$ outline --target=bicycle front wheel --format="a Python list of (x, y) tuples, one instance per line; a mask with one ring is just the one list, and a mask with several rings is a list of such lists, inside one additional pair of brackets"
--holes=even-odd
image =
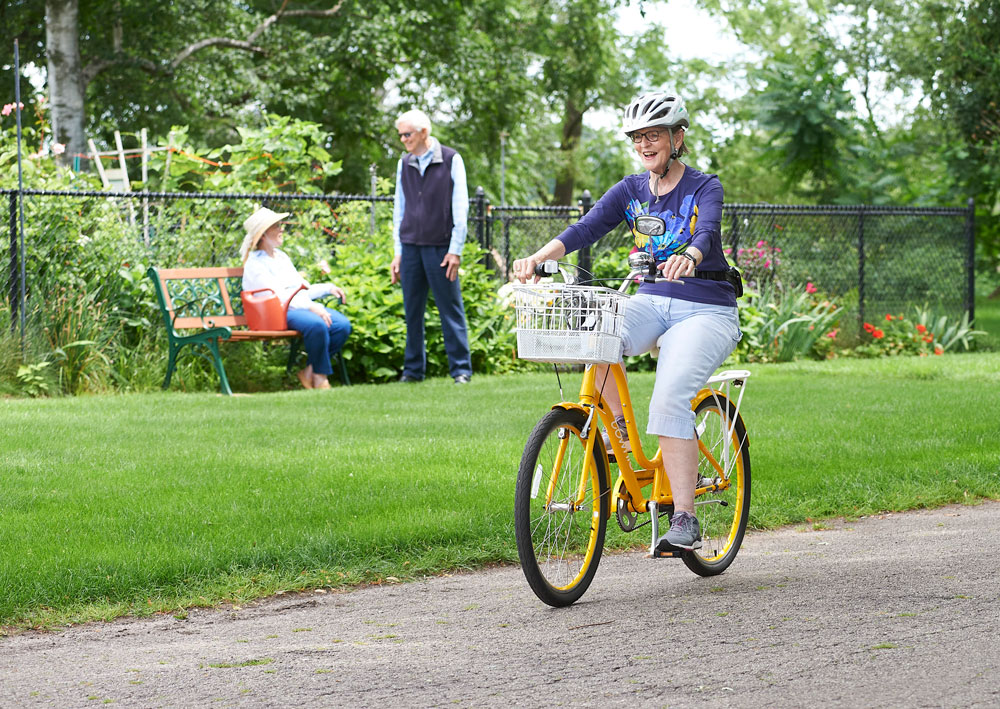
[(750, 467), (749, 444), (744, 424), (733, 403), (720, 394), (703, 399), (695, 409), (695, 421), (700, 450), (698, 488), (710, 488), (695, 499), (695, 513), (699, 521), (702, 537), (702, 549), (683, 552), (682, 558), (689, 569), (702, 576), (712, 576), (723, 572), (734, 561), (743, 540), (748, 520), (750, 500)]
[(543, 602), (556, 607), (568, 606), (580, 598), (593, 580), (602, 553), (609, 511), (609, 483), (602, 443), (599, 436), (589, 463), (585, 465), (586, 440), (580, 435), (588, 419), (583, 411), (554, 409), (542, 418), (531, 433), (520, 463), (515, 492), (515, 534), (522, 570), (530, 587)]

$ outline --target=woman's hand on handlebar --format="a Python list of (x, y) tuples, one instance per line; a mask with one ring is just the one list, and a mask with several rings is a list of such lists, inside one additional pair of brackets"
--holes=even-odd
[(530, 256), (515, 260), (512, 267), (512, 277), (522, 283), (526, 282), (528, 278), (533, 278), (533, 282), (537, 282), (540, 276), (539, 265), (548, 260), (558, 260), (566, 254), (565, 248), (561, 241), (554, 239)]
[(538, 260), (537, 253), (525, 258), (515, 260), (513, 264), (512, 277), (522, 283), (526, 283), (527, 279), (533, 276), (533, 282), (537, 282), (540, 278), (536, 273), (536, 269), (540, 264), (544, 262), (544, 259)]
[(661, 271), (663, 278), (672, 281), (677, 281), (686, 276), (693, 276), (697, 265), (703, 258), (703, 254), (696, 247), (689, 247), (683, 254), (679, 253), (671, 256), (664, 262), (656, 267)]

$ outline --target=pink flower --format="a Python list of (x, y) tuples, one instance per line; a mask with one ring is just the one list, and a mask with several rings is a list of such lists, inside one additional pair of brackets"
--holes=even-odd
[(53, 154), (58, 155), (65, 153), (65, 145), (61, 143), (53, 143), (52, 150)]
[(816, 293), (818, 289), (816, 288), (812, 282), (807, 282), (806, 287), (805, 289), (807, 294), (811, 294)]
[(764, 264), (765, 269), (766, 268), (768, 268), (771, 266), (771, 262), (770, 260), (766, 260)]
[(832, 339), (837, 337), (838, 331), (837, 329), (832, 330), (826, 334), (826, 336)]
[(763, 247), (766, 245), (766, 241), (762, 240), (759, 240), (756, 245), (759, 248)]
[(25, 104), (21, 103), (17, 104), (11, 103), (3, 106), (3, 108), (0, 112), (3, 116), (8, 116), (18, 108), (23, 110)]

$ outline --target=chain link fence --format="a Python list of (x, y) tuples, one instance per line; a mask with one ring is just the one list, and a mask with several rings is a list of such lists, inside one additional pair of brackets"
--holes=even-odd
[[(788, 205), (734, 204), (723, 207), (722, 240), (728, 255), (740, 269), (750, 288), (801, 288), (810, 284), (821, 292), (855, 301), (859, 320), (927, 305), (959, 318), (966, 311), (974, 318), (974, 206), (971, 199), (967, 207), (792, 206)], [(558, 212), (533, 211), (530, 207), (487, 210), (492, 249), (504, 257), (496, 262), (504, 266), (535, 251), (590, 209), (589, 195), (585, 194), (578, 208), (560, 208)], [(632, 245), (630, 232), (623, 225), (578, 255), (579, 268), (597, 275), (624, 275), (624, 260)], [(508, 271), (498, 266), (498, 272), (507, 277)]]
[[(0, 233), (0, 250), (7, 258), (0, 275), (0, 325), (15, 332), (34, 313), (46, 311), (48, 326), (65, 328), (58, 341), (85, 341), (89, 334), (71, 330), (86, 321), (82, 309), (98, 315), (109, 299), (121, 304), (122, 293), (111, 292), (125, 279), (142, 279), (146, 267), (236, 265), (244, 220), (258, 204), (292, 213), (285, 248), (297, 264), (299, 253), (317, 253), (318, 247), (334, 250), (339, 242), (366, 238), (378, 228), (388, 228), (392, 218), (392, 198), (363, 195), (305, 195), (70, 192), (25, 190), (19, 202), (17, 191), (0, 191), (8, 211), (7, 228)], [(859, 320), (926, 304), (953, 315), (974, 314), (974, 237), (973, 204), (964, 208), (844, 207), (731, 204), (724, 207), (723, 243), (751, 286), (801, 287), (810, 282), (821, 292), (856, 299)], [(495, 270), (498, 280), (508, 280), (511, 261), (534, 251), (581, 217), (591, 206), (587, 192), (576, 207), (491, 206), (480, 187), (470, 204), (469, 235), (485, 249), (484, 261)], [(571, 258), (585, 271), (620, 275), (630, 243), (628, 231), (622, 228)], [(342, 220), (343, 210), (363, 210), (363, 219)], [(24, 240), (21, 244), (19, 209), (24, 208)], [(85, 285), (101, 283), (97, 292)], [(369, 227), (357, 234), (359, 222)]]

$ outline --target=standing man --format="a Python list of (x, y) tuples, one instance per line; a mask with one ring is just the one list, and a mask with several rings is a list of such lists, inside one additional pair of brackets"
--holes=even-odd
[(397, 166), (393, 222), (394, 256), (390, 267), (391, 283), (401, 282), (407, 330), (403, 372), (400, 381), (419, 382), (425, 377), (426, 359), (424, 317), (429, 289), (433, 291), (441, 321), (450, 373), (456, 383), (463, 384), (469, 381), (472, 373), (466, 321), (458, 274), (461, 256), (467, 233), (468, 196), (464, 164), (460, 155), (431, 136), (431, 123), (426, 114), (418, 110), (404, 112), (396, 121), (396, 127), (406, 151)]

